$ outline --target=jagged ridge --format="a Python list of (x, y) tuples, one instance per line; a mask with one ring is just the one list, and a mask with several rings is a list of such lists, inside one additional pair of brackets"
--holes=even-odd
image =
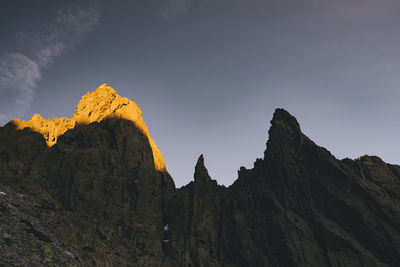
[[(114, 118), (106, 118), (97, 123), (90, 123), (91, 111), (104, 106), (111, 110), (106, 104), (91, 103), (88, 98), (77, 117), (82, 116), (83, 124), (79, 124), (60, 136), (56, 146), (48, 148), (41, 135), (28, 129), (17, 131), (10, 124), (0, 129), (0, 183), (10, 185), (9, 195), (12, 189), (34, 195), (40, 205), (37, 217), (29, 219), (34, 230), (54, 235), (54, 239), (66, 244), (66, 249), (82, 261), (81, 265), (98, 266), (316, 266), (397, 266), (400, 259), (400, 167), (384, 163), (379, 157), (365, 156), (357, 160), (338, 160), (325, 149), (318, 146), (302, 133), (297, 120), (283, 109), (276, 109), (272, 120), (264, 159), (257, 159), (252, 169), (240, 168), (237, 180), (229, 187), (220, 186), (209, 176), (202, 154), (195, 165), (194, 181), (177, 190), (167, 172), (157, 172), (152, 165), (152, 153), (149, 140), (138, 127), (129, 120)], [(31, 250), (18, 250), (6, 244), (8, 252), (27, 251), (19, 259), (29, 259), (33, 257)], [(0, 264), (12, 265), (21, 261), (3, 256), (0, 260)], [(0, 216), (9, 216), (9, 208), (0, 208)], [(41, 244), (42, 240), (33, 240), (33, 244)], [(51, 258), (56, 258), (57, 252)]]
[(150, 136), (148, 129), (142, 117), (142, 113), (138, 105), (129, 99), (120, 97), (113, 88), (104, 83), (93, 92), (89, 92), (83, 96), (77, 106), (72, 118), (68, 118), (64, 117), (44, 120), (39, 114), (34, 114), (31, 120), (27, 121), (17, 119), (11, 120), (16, 126), (17, 130), (21, 130), (28, 127), (44, 136), (47, 144), (50, 147), (57, 143), (58, 137), (62, 135), (68, 130), (72, 129), (77, 125), (85, 125), (95, 122), (99, 122), (107, 118), (118, 118), (128, 120), (134, 123), (135, 125), (148, 139), (153, 152), (155, 168), (161, 171), (167, 171), (165, 163), (161, 153), (154, 141)]

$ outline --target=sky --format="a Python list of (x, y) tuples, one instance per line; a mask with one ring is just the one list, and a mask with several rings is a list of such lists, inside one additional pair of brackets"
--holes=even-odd
[(297, 118), (304, 133), (320, 146), (324, 146), (337, 158), (355, 158), (363, 154), (375, 155), (392, 164), (400, 164), (399, 150), (400, 120), (400, 2), (395, 0), (119, 0), (2, 0), (0, 7), (0, 126), (14, 118), (29, 120), (34, 113), (41, 114), (44, 118), (71, 117), (82, 95), (106, 82), (123, 97), (127, 97), (139, 105), (150, 133), (164, 157), (168, 170), (178, 187), (193, 180), (194, 166), (200, 154), (204, 154), (206, 166), (212, 178), (227, 186), (237, 179), (237, 171), (241, 165), (251, 169), (254, 161), (264, 155), (271, 119), (275, 108), (284, 108)]

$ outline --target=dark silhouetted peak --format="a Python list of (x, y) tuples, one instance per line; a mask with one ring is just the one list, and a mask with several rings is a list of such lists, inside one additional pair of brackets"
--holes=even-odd
[(293, 116), (288, 112), (283, 109), (279, 108), (275, 110), (269, 131), (269, 139), (267, 143), (267, 150), (265, 153), (265, 157), (270, 153), (276, 155), (286, 151), (287, 152), (295, 148), (302, 143), (303, 139), (303, 135), (300, 128), (299, 124), (294, 116)]
[(288, 136), (300, 136), (301, 134), (300, 126), (295, 117), (285, 110), (280, 108), (279, 108), (275, 110), (271, 123), (272, 129), (279, 132), (280, 134)]
[(211, 179), (206, 168), (204, 164), (204, 158), (202, 154), (201, 154), (199, 158), (195, 167), (194, 180), (196, 182), (203, 182), (211, 180)]

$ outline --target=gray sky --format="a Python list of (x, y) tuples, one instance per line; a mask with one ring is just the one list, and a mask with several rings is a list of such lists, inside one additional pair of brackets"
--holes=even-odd
[(262, 157), (266, 145), (269, 122), (276, 107), (283, 107), (298, 119), (304, 133), (339, 158), (347, 157), (354, 158), (364, 154), (377, 155), (389, 163), (399, 164), (400, 108), (400, 2), (396, 0), (171, 0), (68, 1), (39, 0), (2, 0), (0, 6), (0, 125), (13, 118), (29, 119), (36, 112), (47, 118), (71, 116), (81, 96), (106, 82), (120, 94), (136, 102), (142, 108), (144, 120), (166, 161), (167, 167), (177, 186), (181, 186), (192, 180), (195, 164), (198, 156), (203, 153), (210, 175), (221, 184), (230, 185), (237, 177), (237, 171), (241, 165), (250, 168), (257, 157)]

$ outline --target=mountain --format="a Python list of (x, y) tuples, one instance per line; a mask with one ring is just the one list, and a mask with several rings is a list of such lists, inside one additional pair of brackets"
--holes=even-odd
[(106, 84), (103, 84), (91, 93), (89, 92), (82, 97), (71, 119), (69, 118), (55, 118), (52, 120), (45, 120), (38, 114), (34, 114), (30, 121), (24, 121), (17, 119), (10, 121), (15, 125), (17, 130), (21, 130), (28, 127), (32, 130), (43, 135), (49, 147), (57, 143), (58, 137), (64, 134), (67, 130), (75, 128), (76, 125), (86, 125), (95, 122), (100, 122), (105, 119), (110, 118), (116, 118), (131, 121), (147, 138), (153, 153), (154, 163), (157, 170), (166, 171), (165, 163), (160, 151), (153, 140), (150, 136), (146, 125), (142, 117), (142, 113), (138, 105), (129, 99), (120, 97), (115, 90)]
[(366, 155), (355, 160), (348, 159), (338, 160), (325, 149), (318, 146), (303, 134), (296, 119), (283, 109), (277, 109), (273, 116), (264, 158), (256, 160), (252, 169), (240, 168), (237, 180), (229, 187), (219, 185), (207, 173), (204, 156), (200, 156), (194, 170), (194, 180), (182, 188), (176, 188), (157, 147), (150, 136), (138, 106), (133, 102), (118, 95), (115, 90), (104, 84), (91, 93), (83, 96), (72, 118), (45, 120), (37, 114), (29, 121), (14, 120), (0, 129), (0, 265), (41, 266), (397, 266), (400, 261), (400, 166), (385, 163), (378, 157)]

